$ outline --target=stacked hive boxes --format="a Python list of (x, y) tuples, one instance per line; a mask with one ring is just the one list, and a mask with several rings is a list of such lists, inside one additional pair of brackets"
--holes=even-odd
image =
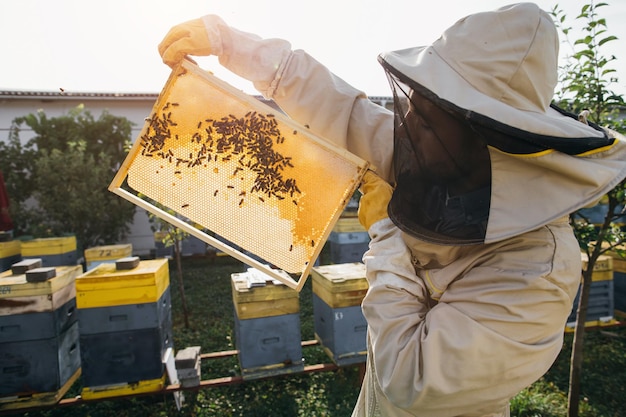
[(300, 371), (304, 369), (302, 354), (298, 292), (254, 268), (250, 268), (244, 273), (231, 274), (233, 300), (235, 308), (235, 326), (236, 346), (239, 352), (239, 359), (244, 379), (252, 379), (277, 374)]
[(626, 318), (626, 259), (621, 256), (617, 253), (610, 253), (613, 261), (613, 277), (614, 311), (616, 316), (618, 315), (622, 318)]
[(22, 260), (21, 251), (21, 242), (18, 240), (12, 240), (0, 242), (0, 272), (6, 271), (10, 269), (13, 264), (18, 262)]
[(368, 288), (368, 284), (365, 275), (365, 266), (361, 263), (349, 263), (347, 264), (326, 265), (313, 268), (311, 275), (312, 279), (315, 336), (331, 359), (339, 366), (365, 362), (366, 357), (366, 336), (367, 324), (361, 309), (361, 302)]
[(21, 251), (22, 259), (41, 259), (43, 267), (70, 265), (76, 265), (78, 260), (76, 238), (75, 236), (67, 236), (69, 237), (47, 238), (39, 238), (21, 242)]
[(165, 370), (162, 360), (166, 349), (173, 346), (168, 261), (164, 259), (141, 261), (135, 257), (119, 259), (115, 264), (103, 263), (82, 275), (76, 280), (77, 302), (79, 321), (83, 387), (83, 398), (100, 398), (158, 390), (165, 385)]
[[(609, 322), (613, 320), (614, 314), (613, 272), (613, 259), (609, 256), (600, 256), (594, 266), (586, 319), (586, 323), (593, 324), (596, 322)], [(568, 323), (575, 323), (580, 294), (580, 289), (576, 296), (572, 311), (568, 319)], [(583, 253), (583, 269), (585, 269), (587, 264), (587, 257)]]
[(42, 261), (33, 259), (14, 264), (13, 269), (0, 274), (0, 409), (21, 408), (29, 406), (54, 404), (64, 395), (80, 374), (80, 365), (79, 336), (76, 309), (75, 279), (83, 272), (81, 266), (40, 267)]
[(132, 244), (128, 243), (129, 244), (123, 244), (99, 246), (85, 249), (84, 253), (86, 265), (86, 269), (90, 270), (102, 263), (115, 263), (116, 260), (132, 256)]
[(360, 224), (357, 217), (341, 217), (330, 234), (328, 241), (329, 243), (331, 263), (339, 264), (356, 262), (360, 262), (369, 245), (369, 236), (366, 230)]

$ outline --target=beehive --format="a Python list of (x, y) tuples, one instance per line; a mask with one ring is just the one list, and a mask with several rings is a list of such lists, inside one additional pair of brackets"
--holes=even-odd
[(615, 314), (620, 316), (622, 318), (626, 318), (626, 259), (615, 252), (610, 255), (613, 259), (614, 285), (614, 308)]
[(158, 389), (163, 386), (164, 367), (162, 357), (166, 349), (173, 346), (168, 261), (164, 259), (140, 261), (136, 258), (122, 258), (113, 263), (102, 263), (79, 277), (76, 281), (77, 301), (79, 322), (83, 388), (83, 397), (90, 398), (122, 395), (138, 390), (138, 380), (143, 390)]
[[(0, 382), (0, 409), (21, 408), (35, 404), (40, 405), (56, 402), (67, 391), (80, 372), (79, 341), (74, 282), (83, 270), (79, 265), (55, 267), (55, 277), (39, 282), (29, 282), (28, 273), (15, 273), (11, 270), (0, 273)], [(12, 403), (1, 398), (20, 397), (19, 401)]]
[(332, 231), (338, 233), (342, 233), (349, 232), (347, 233), (362, 232), (367, 232), (364, 227), (360, 223), (358, 217), (343, 215), (337, 222)]
[(231, 275), (233, 302), (237, 316), (241, 320), (289, 314), (295, 314), (299, 313), (299, 302), (298, 293), (291, 288), (285, 285), (260, 271), (250, 267), (247, 272), (241, 273), (235, 273)]
[(0, 242), (0, 272), (2, 272), (10, 269), (13, 264), (21, 260), (21, 244), (19, 240), (11, 240), (13, 241)]
[(340, 366), (364, 362), (366, 358), (366, 344), (367, 324), (361, 309), (361, 302), (367, 291), (368, 285), (365, 275), (365, 266), (361, 263), (346, 263), (348, 264), (325, 265), (313, 268), (312, 272), (314, 319), (315, 336), (331, 359)]
[(142, 260), (137, 268), (126, 270), (118, 270), (115, 263), (103, 263), (92, 270), (84, 273), (76, 280), (77, 304), (79, 309), (150, 303), (156, 302), (169, 286), (169, 268), (167, 259)]
[(132, 254), (132, 244), (128, 243), (129, 244), (122, 244), (98, 246), (85, 249), (84, 253), (87, 270), (90, 270), (101, 263), (113, 263), (118, 259), (131, 256)]
[[(611, 320), (614, 316), (613, 259), (609, 256), (602, 255), (598, 258), (594, 266), (587, 308), (587, 313), (586, 322), (592, 323), (594, 322)], [(580, 288), (574, 302), (572, 310), (568, 319), (568, 323), (572, 323), (576, 321), (576, 317), (580, 295)], [(583, 269), (585, 269), (587, 264), (587, 256), (582, 253)]]
[[(275, 109), (237, 90), (185, 59), (172, 73), (151, 114), (109, 189), (215, 247), (270, 275), (275, 274), (275, 270), (265, 265), (272, 265), (291, 274), (301, 274), (299, 279), (279, 274), (273, 276), (299, 291), (335, 223), (358, 186), (367, 166), (366, 162), (318, 137), (305, 127), (296, 123)], [(127, 178), (128, 190), (121, 187)], [(176, 213), (171, 216), (163, 206)]]
[(274, 375), (300, 371), (304, 368), (302, 354), (298, 292), (259, 270), (250, 267), (246, 273), (236, 273), (231, 275), (234, 307), (235, 329), (235, 339), (243, 379), (254, 379)]
[(39, 238), (21, 242), (21, 254), (23, 259), (30, 259), (37, 258), (42, 259), (42, 266), (47, 267), (69, 265), (76, 265), (78, 259), (77, 252), (76, 236), (65, 236), (67, 237), (43, 238)]

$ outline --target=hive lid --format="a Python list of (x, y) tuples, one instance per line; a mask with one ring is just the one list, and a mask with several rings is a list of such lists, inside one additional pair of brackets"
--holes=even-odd
[[(211, 245), (299, 291), (336, 222), (358, 186), (367, 168), (367, 162), (315, 135), (277, 110), (223, 82), (185, 59), (172, 73), (135, 143), (110, 186), (110, 190)], [(277, 269), (300, 275), (299, 279), (275, 273)]]
[(312, 271), (314, 277), (319, 278), (335, 283), (340, 283), (355, 280), (365, 280), (366, 276), (366, 269), (364, 264), (360, 262), (355, 262), (353, 263), (349, 263), (325, 265), (314, 267)]
[[(51, 295), (69, 285), (74, 285), (75, 281), (82, 273), (82, 266), (76, 265), (74, 266), (60, 266), (54, 267), (55, 273), (55, 277), (49, 277), (49, 271), (37, 276), (33, 282), (27, 277), (26, 273), (16, 275), (10, 270), (0, 273), (0, 299), (5, 299), (19, 297), (26, 297), (44, 295)], [(39, 282), (37, 278), (47, 277)], [(50, 269), (48, 268), (39, 268), (42, 269)]]

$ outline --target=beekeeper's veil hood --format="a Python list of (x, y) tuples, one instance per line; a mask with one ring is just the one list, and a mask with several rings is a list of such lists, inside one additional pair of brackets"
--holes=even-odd
[[(389, 208), (390, 218), (405, 232), (430, 242), (455, 245), (494, 242), (531, 230), (594, 202), (620, 182), (626, 175), (626, 148), (623, 135), (592, 125), (588, 125), (550, 104), (557, 81), (558, 35), (551, 17), (532, 3), (522, 3), (504, 7), (492, 12), (474, 14), (460, 20), (431, 45), (380, 54), (379, 61), (386, 71), (394, 92), (396, 115), (394, 162), (396, 186)], [(464, 124), (484, 140), (482, 144), (491, 173), (487, 183), (472, 192), (455, 196), (449, 194), (444, 181), (438, 182), (421, 176), (415, 148), (404, 125), (409, 96), (417, 92)]]

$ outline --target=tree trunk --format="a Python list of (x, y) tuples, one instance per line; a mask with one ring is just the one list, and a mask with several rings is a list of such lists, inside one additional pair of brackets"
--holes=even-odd
[(185, 328), (189, 329), (189, 323), (188, 312), (185, 293), (184, 287), (182, 270), (181, 251), (181, 241), (177, 239), (175, 241), (174, 248), (176, 261), (178, 281), (179, 291), (181, 295), (185, 327)]
[(583, 273), (582, 285), (580, 289), (579, 302), (577, 310), (574, 336), (572, 346), (570, 369), (569, 391), (568, 398), (568, 417), (579, 417), (579, 407), (580, 397), (584, 339), (588, 305), (588, 301), (591, 287), (593, 268), (596, 260), (592, 258), (588, 260), (587, 268)]

